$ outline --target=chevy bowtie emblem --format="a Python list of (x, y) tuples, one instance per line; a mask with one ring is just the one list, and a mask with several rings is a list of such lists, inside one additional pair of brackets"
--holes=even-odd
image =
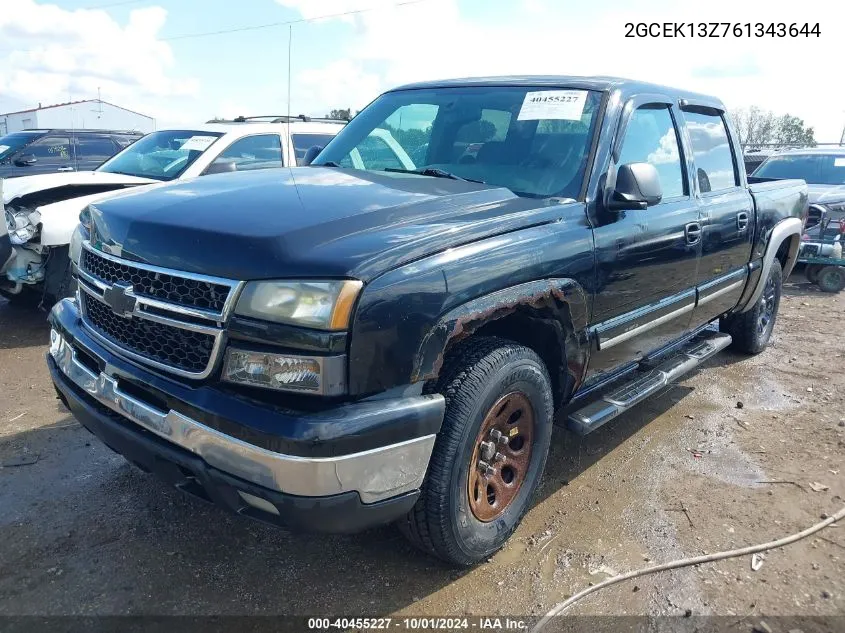
[(128, 284), (117, 283), (104, 290), (103, 297), (104, 302), (111, 307), (112, 311), (117, 314), (126, 318), (131, 318), (136, 304), (136, 298), (133, 292), (133, 287)]

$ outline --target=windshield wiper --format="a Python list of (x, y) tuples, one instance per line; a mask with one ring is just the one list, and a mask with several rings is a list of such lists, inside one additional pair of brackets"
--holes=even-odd
[(329, 167), (342, 168), (342, 166), (336, 162), (334, 161), (327, 161), (327, 162), (319, 164), (315, 164), (313, 163), (309, 166), (320, 167)]
[(388, 168), (383, 171), (401, 173), (406, 173), (432, 177), (441, 178), (471, 182), (482, 184), (486, 184), (484, 181), (480, 180), (462, 177), (447, 171), (438, 168), (428, 167), (421, 169), (413, 170), (398, 168)]

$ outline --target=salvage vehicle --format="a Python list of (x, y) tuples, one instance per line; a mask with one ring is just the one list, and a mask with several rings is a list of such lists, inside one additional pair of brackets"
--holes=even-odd
[[(308, 167), (222, 175), (130, 193), (88, 207), (78, 271), (79, 294), (53, 307), (48, 365), (60, 398), (84, 426), (133, 463), (192, 494), (243, 515), (296, 528), (345, 533), (393, 521), (421, 549), (456, 565), (477, 564), (503, 545), (529, 509), (546, 463), (555, 414), (577, 434), (591, 433), (729, 345), (750, 355), (764, 350), (773, 333), (784, 278), (794, 266), (807, 205), (807, 186), (799, 180), (748, 185), (737, 140), (721, 101), (711, 97), (619, 78), (509, 77), (421, 83), (388, 91), (359, 113)], [(352, 163), (356, 153), (367, 163), (375, 134), (385, 131), (421, 162), (408, 169), (382, 156), (362, 170)]]
[(807, 222), (808, 228), (818, 224), (826, 213), (832, 218), (845, 218), (845, 147), (790, 150), (768, 157), (752, 174), (751, 182), (760, 182), (781, 179), (803, 179), (808, 183), (810, 207)]
[(845, 288), (845, 259), (843, 259), (843, 244), (845, 236), (845, 217), (835, 220), (824, 213), (820, 222), (803, 233), (797, 262), (805, 266), (805, 275), (808, 281), (819, 286), (822, 291), (832, 293), (838, 292)]
[(94, 169), (111, 157), (141, 137), (143, 135), (136, 131), (51, 129), (49, 130), (25, 130), (8, 134), (0, 138), (0, 178), (5, 179), (31, 175), (90, 170)]
[(104, 199), (128, 188), (222, 172), (251, 170), (294, 165), (311, 145), (327, 143), (347, 122), (327, 119), (311, 119), (301, 115), (297, 117), (240, 117), (231, 121), (217, 121), (187, 129), (157, 131), (144, 137), (94, 170), (16, 178), (4, 182), (2, 201), (5, 206), (5, 218), (13, 249), (13, 256), (0, 271), (0, 294), (12, 300), (46, 300), (51, 303), (60, 298), (72, 295), (75, 287), (69, 256), (69, 245), (81, 211), (91, 202)]

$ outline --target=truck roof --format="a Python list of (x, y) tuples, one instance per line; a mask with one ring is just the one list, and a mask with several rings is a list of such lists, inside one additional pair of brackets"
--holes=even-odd
[(473, 86), (538, 86), (561, 87), (603, 91), (619, 90), (626, 94), (645, 93), (673, 94), (680, 98), (702, 104), (709, 104), (724, 111), (724, 105), (720, 100), (712, 96), (651, 83), (610, 76), (592, 76), (588, 77), (563, 75), (512, 75), (509, 76), (475, 77), (428, 81), (408, 84), (395, 88), (391, 91), (415, 89), (442, 88)]

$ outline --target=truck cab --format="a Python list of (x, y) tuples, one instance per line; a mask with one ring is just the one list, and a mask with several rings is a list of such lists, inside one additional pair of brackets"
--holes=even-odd
[(185, 490), (237, 513), (296, 528), (344, 533), (391, 521), (420, 549), (458, 566), (478, 563), (502, 546), (527, 512), (543, 472), (555, 421), (582, 435), (599, 428), (729, 345), (751, 355), (766, 348), (775, 326), (782, 281), (794, 265), (808, 201), (803, 180), (748, 184), (735, 134), (718, 98), (623, 79), (562, 77), (502, 77), (413, 84), (387, 92), (358, 114), (307, 166), (220, 175), (133, 192), (90, 205), (84, 216), (84, 239), (76, 267), (80, 291), (54, 307), (48, 366), (61, 399), (88, 429), (129, 460)]

